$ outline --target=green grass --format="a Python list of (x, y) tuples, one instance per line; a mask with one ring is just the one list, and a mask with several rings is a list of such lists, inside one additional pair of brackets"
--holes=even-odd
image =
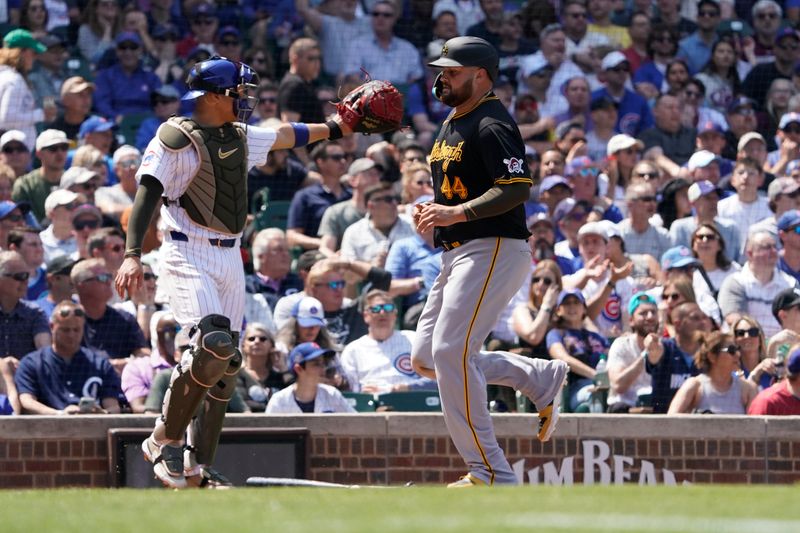
[(224, 491), (117, 490), (87, 489), (24, 491), (0, 491), (0, 532), (161, 532), (249, 532), (380, 533), (453, 532), (486, 533), (521, 531), (566, 531), (649, 532), (654, 531), (775, 533), (800, 531), (800, 509), (798, 487), (734, 486), (694, 486), (671, 487), (603, 486), (545, 487), (449, 490), (437, 487), (394, 488), (389, 490), (296, 488), (253, 488)]

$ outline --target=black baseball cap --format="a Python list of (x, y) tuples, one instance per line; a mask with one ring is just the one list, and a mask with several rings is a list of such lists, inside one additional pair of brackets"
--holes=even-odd
[(796, 288), (783, 290), (778, 294), (773, 301), (772, 306), (772, 314), (780, 324), (778, 313), (781, 310), (787, 310), (793, 307), (800, 305), (800, 289)]
[(47, 264), (46, 273), (50, 275), (56, 275), (58, 274), (69, 275), (73, 267), (76, 263), (76, 261), (72, 259), (67, 255), (62, 255), (55, 258)]

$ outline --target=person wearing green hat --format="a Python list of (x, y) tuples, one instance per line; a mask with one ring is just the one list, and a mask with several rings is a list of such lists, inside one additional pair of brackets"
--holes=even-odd
[(34, 96), (27, 83), (26, 78), (32, 67), (36, 54), (46, 51), (46, 47), (34, 38), (31, 33), (23, 29), (14, 29), (3, 37), (3, 47), (0, 51), (0, 122), (4, 129), (16, 129), (22, 131), (26, 137), (26, 144), (29, 150), (33, 151), (33, 143), (37, 135), (35, 123), (45, 121), (52, 121), (56, 116), (47, 117), (42, 109), (36, 107)]

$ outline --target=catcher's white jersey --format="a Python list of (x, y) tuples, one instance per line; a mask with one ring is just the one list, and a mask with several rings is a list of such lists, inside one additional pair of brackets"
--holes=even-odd
[[(315, 398), (314, 413), (354, 413), (356, 412), (347, 402), (340, 392), (335, 388), (331, 386), (323, 384), (319, 384), (317, 388), (317, 393)], [(275, 393), (270, 399), (267, 405), (265, 413), (270, 414), (300, 414), (302, 412), (295, 399), (294, 394), (294, 386), (290, 386)]]

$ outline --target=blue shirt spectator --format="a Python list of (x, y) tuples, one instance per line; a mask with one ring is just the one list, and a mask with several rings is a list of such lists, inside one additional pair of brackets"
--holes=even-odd
[(646, 359), (646, 371), (652, 376), (652, 405), (654, 413), (666, 413), (673, 398), (682, 384), (690, 377), (698, 375), (700, 370), (695, 366), (693, 355), (682, 350), (674, 338), (660, 340), (664, 351), (662, 357), (655, 365)]
[(148, 346), (142, 331), (135, 318), (129, 314), (107, 306), (105, 312), (101, 318), (96, 320), (86, 316), (84, 339), (83, 342), (85, 346), (97, 351), (106, 353), (111, 359), (126, 358)]
[(654, 120), (649, 106), (646, 100), (638, 94), (625, 88), (623, 97), (619, 100), (615, 98), (608, 92), (607, 88), (604, 87), (593, 92), (590, 99), (594, 100), (605, 98), (610, 99), (616, 103), (618, 115), (617, 122), (614, 130), (618, 133), (624, 133), (636, 138), (640, 133), (654, 125)]
[(0, 252), (0, 357), (12, 356), (18, 359), (22, 358), (26, 353), (50, 344), (50, 330), (47, 317), (41, 310), (32, 303), (22, 299), (26, 294), (29, 276), (29, 267), (21, 254), (15, 251)]
[(304, 235), (311, 236), (318, 235), (319, 226), (324, 212), (330, 205), (349, 199), (352, 195), (349, 190), (343, 189), (339, 196), (335, 195), (320, 184), (316, 184), (300, 190), (295, 194), (289, 209), (287, 221), (287, 228), (298, 228), (302, 230)]
[(100, 114), (114, 121), (123, 116), (130, 114), (150, 111), (150, 96), (151, 92), (161, 86), (161, 80), (152, 72), (145, 71), (141, 65), (142, 42), (136, 33), (128, 32), (123, 32), (116, 39), (119, 63), (98, 72), (95, 80), (96, 88), (93, 99), (96, 111)]
[(391, 246), (386, 259), (385, 269), (392, 274), (392, 280), (422, 277), (424, 285), (420, 290), (404, 296), (403, 303), (405, 309), (426, 299), (429, 291), (441, 269), (441, 256), (442, 250), (432, 247), (419, 235), (400, 239)]

